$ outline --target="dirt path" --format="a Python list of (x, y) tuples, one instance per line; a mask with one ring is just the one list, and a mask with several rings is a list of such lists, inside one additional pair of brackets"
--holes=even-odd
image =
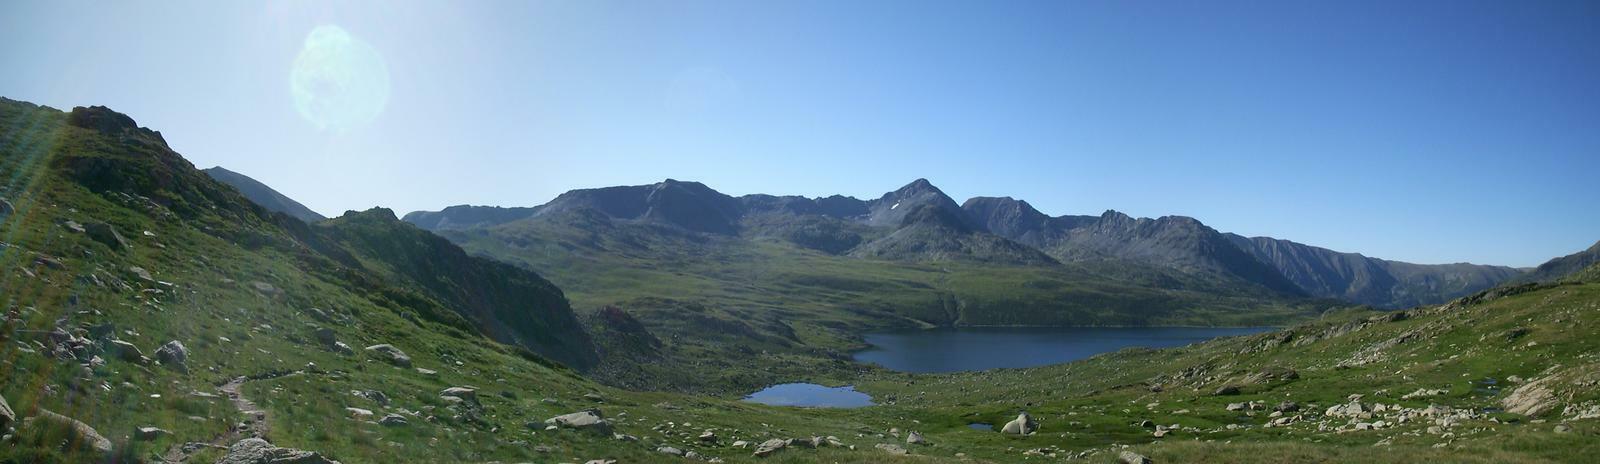
[(259, 407), (242, 393), (242, 388), (245, 383), (258, 380), (264, 380), (304, 374), (304, 370), (290, 372), (273, 372), (252, 376), (239, 376), (218, 387), (218, 391), (225, 395), (244, 418), (242, 422), (234, 425), (208, 442), (191, 442), (172, 445), (162, 457), (162, 461), (169, 463), (184, 463), (197, 451), (208, 448), (226, 448), (233, 443), (246, 438), (266, 438), (270, 429), (270, 424), (267, 411)]

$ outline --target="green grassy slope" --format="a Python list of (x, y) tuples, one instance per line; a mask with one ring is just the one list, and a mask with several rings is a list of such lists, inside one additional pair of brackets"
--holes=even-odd
[[(612, 305), (630, 314), (665, 343), (649, 352), (620, 356), (615, 348), (594, 376), (614, 384), (641, 389), (694, 391), (724, 395), (742, 394), (769, 382), (849, 374), (861, 368), (844, 361), (851, 350), (863, 348), (859, 335), (877, 329), (942, 326), (1021, 325), (1052, 326), (1206, 325), (1223, 326), (1273, 325), (1312, 317), (1334, 303), (1287, 299), (1258, 287), (1116, 262), (1014, 265), (965, 260), (910, 262), (855, 258), (804, 247), (778, 237), (784, 219), (761, 215), (745, 236), (701, 234), (661, 225), (614, 220), (592, 210), (575, 210), (485, 228), (439, 232), (469, 251), (540, 271), (564, 290), (580, 312), (590, 313)], [(764, 367), (754, 370), (740, 367), (753, 361)]]

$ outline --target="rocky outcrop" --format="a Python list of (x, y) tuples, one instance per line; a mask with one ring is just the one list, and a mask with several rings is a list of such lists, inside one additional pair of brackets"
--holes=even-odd
[(113, 225), (97, 221), (92, 221), (84, 224), (85, 233), (88, 237), (95, 241), (103, 244), (115, 251), (119, 251), (131, 247), (129, 241), (120, 234)]
[(111, 441), (98, 433), (95, 429), (87, 424), (72, 418), (49, 411), (41, 408), (36, 411), (35, 415), (25, 420), (24, 427), (49, 427), (63, 429), (68, 433), (68, 442), (73, 446), (98, 453), (109, 453), (114, 449)]
[(265, 440), (258, 438), (249, 438), (240, 441), (229, 447), (228, 452), (215, 464), (339, 464), (339, 462), (323, 456), (315, 452), (275, 446)]
[(366, 347), (366, 351), (383, 360), (400, 367), (404, 367), (408, 368), (412, 366), (412, 359), (404, 352), (398, 348), (388, 344), (380, 344)]
[(607, 435), (612, 433), (611, 425), (603, 419), (601, 411), (597, 409), (592, 409), (553, 417), (544, 421), (545, 424), (563, 428), (567, 428)]
[(1507, 412), (1532, 416), (1537, 416), (1552, 410), (1559, 404), (1553, 388), (1557, 377), (1551, 376), (1529, 382), (1517, 388), (1501, 400), (1501, 404)]

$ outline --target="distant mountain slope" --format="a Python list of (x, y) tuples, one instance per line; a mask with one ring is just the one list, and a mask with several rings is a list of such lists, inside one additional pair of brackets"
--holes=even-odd
[(1192, 218), (1177, 216), (1168, 216), (1156, 219), (1141, 218), (1136, 219), (1115, 211), (1107, 211), (1099, 217), (1077, 216), (1048, 217), (1025, 202), (1009, 198), (974, 198), (965, 203), (962, 208), (979, 224), (1008, 238), (1034, 246), (1062, 261), (1121, 259), (1168, 266), (1190, 272), (1213, 272), (1255, 283), (1270, 289), (1292, 295), (1300, 295), (1305, 293), (1275, 270), (1241, 250), (1220, 233)]
[(402, 220), (428, 231), (457, 230), (492, 226), (521, 219), (532, 216), (537, 208), (507, 208), (488, 206), (456, 205), (448, 207), (439, 212), (419, 211), (406, 214)]
[(1520, 281), (1548, 282), (1559, 280), (1579, 273), (1600, 263), (1600, 241), (1587, 249), (1570, 255), (1553, 259), (1542, 264), (1521, 278)]
[(1507, 267), (1459, 263), (1455, 264), (1423, 265), (1377, 259), (1354, 253), (1341, 253), (1326, 249), (1268, 237), (1248, 238), (1234, 234), (1226, 234), (1230, 240), (1262, 261), (1273, 266), (1312, 295), (1339, 299), (1384, 308), (1403, 308), (1446, 301), (1497, 285), (1521, 274), (1519, 270)]
[(594, 347), (571, 310), (561, 290), (534, 272), (485, 258), (468, 256), (462, 249), (445, 239), (399, 220), (387, 209), (375, 208), (364, 212), (352, 212), (312, 226), (358, 257), (363, 266), (399, 281), (412, 284), (459, 312), (473, 322), (478, 330), (501, 342), (524, 347), (573, 367), (583, 369), (598, 362)]
[(308, 223), (320, 221), (326, 218), (296, 201), (249, 177), (226, 169), (219, 166), (207, 169), (200, 170), (212, 178), (237, 189), (253, 202), (271, 211), (284, 213)]

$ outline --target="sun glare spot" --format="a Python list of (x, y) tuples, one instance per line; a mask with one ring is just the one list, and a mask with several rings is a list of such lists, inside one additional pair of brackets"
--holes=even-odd
[(381, 54), (367, 42), (353, 36), (338, 26), (324, 24), (309, 32), (302, 49), (294, 63), (290, 78), (291, 89), (296, 109), (301, 116), (321, 130), (340, 132), (369, 123), (381, 114), (388, 100), (390, 89), (388, 68)]

